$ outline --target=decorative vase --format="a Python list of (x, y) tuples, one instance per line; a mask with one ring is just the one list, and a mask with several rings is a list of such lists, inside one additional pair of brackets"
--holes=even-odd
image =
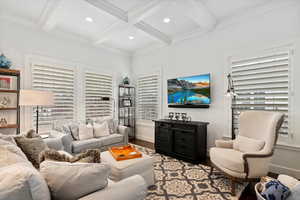
[(9, 69), (11, 66), (11, 61), (10, 61), (6, 58), (4, 54), (1, 54), (0, 57), (0, 68)]
[(123, 84), (125, 85), (129, 85), (130, 83), (130, 81), (128, 77), (125, 77), (123, 80)]

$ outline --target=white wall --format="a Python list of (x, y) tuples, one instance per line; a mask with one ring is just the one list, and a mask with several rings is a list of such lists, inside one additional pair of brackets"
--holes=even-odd
[[(21, 78), (22, 88), (31, 88), (30, 62), (37, 59), (44, 61), (57, 63), (78, 69), (79, 80), (77, 84), (82, 87), (83, 85), (83, 80), (79, 77), (82, 77), (84, 70), (88, 69), (94, 71), (113, 75), (115, 87), (123, 77), (129, 74), (131, 60), (129, 56), (119, 53), (114, 53), (109, 51), (94, 47), (86, 42), (51, 33), (44, 32), (39, 28), (29, 24), (22, 24), (8, 18), (0, 18), (0, 52), (3, 52), (13, 63), (13, 68), (20, 69), (22, 74)], [(25, 109), (21, 113), (21, 131), (28, 130), (31, 126), (31, 114), (30, 109)], [(85, 112), (83, 104), (83, 94), (77, 91), (74, 91), (78, 93), (77, 98), (78, 111), (76, 114), (78, 118), (83, 120)], [(115, 89), (115, 96), (117, 93), (117, 89)]]
[[(225, 96), (226, 86), (225, 74), (228, 69), (228, 60), (230, 56), (248, 53), (249, 55), (266, 49), (283, 46), (294, 49), (293, 72), (294, 79), (292, 84), (294, 87), (294, 93), (291, 97), (295, 103), (292, 107), (294, 114), (291, 122), (296, 122), (300, 121), (300, 106), (296, 103), (300, 101), (300, 82), (297, 75), (300, 75), (300, 35), (300, 4), (294, 4), (278, 8), (269, 12), (265, 12), (249, 17), (245, 20), (220, 28), (201, 37), (176, 43), (176, 44), (143, 54), (137, 54), (133, 58), (132, 71), (135, 75), (149, 73), (156, 69), (162, 69), (162, 77), (163, 81), (162, 90), (162, 111), (161, 116), (165, 116), (171, 111), (186, 112), (195, 120), (206, 121), (210, 123), (208, 127), (208, 143), (209, 147), (213, 146), (215, 139), (230, 135), (229, 127), (230, 123), (229, 115), (229, 103)], [(204, 73), (212, 73), (212, 103), (209, 109), (172, 109), (167, 107), (167, 79), (182, 76), (196, 75)], [(296, 154), (300, 151), (299, 148), (288, 148), (285, 144), (278, 147), (276, 151), (271, 170), (278, 173), (288, 173), (296, 175), (300, 179), (300, 157)], [(153, 124), (147, 125), (143, 124), (137, 126), (137, 137), (146, 140), (153, 141), (154, 135)], [(294, 123), (291, 128), (291, 132), (294, 133), (294, 137), (288, 140), (289, 146), (300, 146), (300, 123)]]

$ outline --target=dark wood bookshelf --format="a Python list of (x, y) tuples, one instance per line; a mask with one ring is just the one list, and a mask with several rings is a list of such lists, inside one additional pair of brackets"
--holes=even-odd
[[(16, 111), (16, 120), (14, 124), (9, 123), (5, 125), (0, 125), (0, 128), (3, 129), (16, 129), (16, 134), (19, 134), (20, 132), (20, 108), (19, 104), (20, 84), (20, 72), (19, 70), (9, 69), (4, 69), (0, 68), (0, 76), (9, 77), (13, 78), (11, 80), (12, 82), (16, 81), (16, 83), (13, 83), (17, 86), (15, 88), (9, 89), (0, 89), (0, 94), (3, 93), (9, 93), (13, 94), (14, 98), (16, 98), (16, 105), (12, 105), (7, 107), (0, 108), (0, 111)], [(12, 77), (16, 77), (16, 79), (14, 78)]]

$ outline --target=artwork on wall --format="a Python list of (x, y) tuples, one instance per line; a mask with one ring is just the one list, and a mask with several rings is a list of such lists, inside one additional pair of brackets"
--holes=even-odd
[(11, 89), (12, 79), (11, 77), (6, 77), (2, 76), (4, 77), (0, 77), (0, 89)]

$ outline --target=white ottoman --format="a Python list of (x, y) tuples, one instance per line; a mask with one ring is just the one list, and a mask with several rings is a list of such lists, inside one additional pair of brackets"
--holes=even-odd
[(109, 177), (111, 180), (115, 181), (119, 181), (123, 179), (137, 174), (142, 176), (145, 180), (148, 186), (153, 185), (154, 185), (153, 163), (153, 159), (149, 156), (144, 154), (143, 153), (141, 158), (138, 158), (121, 161), (116, 161), (112, 156), (109, 151), (106, 151), (101, 153), (101, 162), (107, 163), (111, 168), (111, 173)]

